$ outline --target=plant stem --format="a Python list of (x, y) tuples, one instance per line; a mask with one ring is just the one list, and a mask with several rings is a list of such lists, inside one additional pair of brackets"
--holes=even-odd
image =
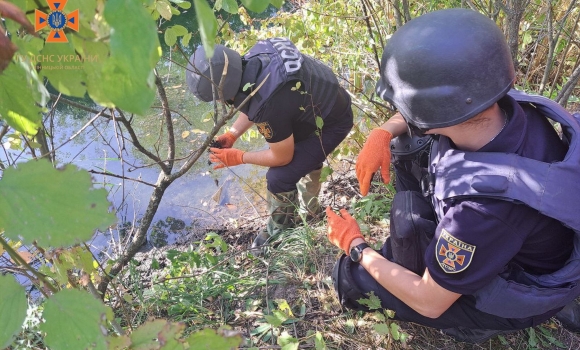
[[(48, 281), (43, 274), (40, 273), (35, 269), (28, 264), (8, 243), (1, 235), (0, 237), (0, 243), (3, 247), (8, 253), (13, 260), (21, 266), (27, 268), (25, 269), (29, 271), (42, 282), (43, 285), (47, 287), (52, 293), (56, 293), (58, 291), (56, 287), (49, 282)], [(38, 289), (42, 291), (42, 284)]]

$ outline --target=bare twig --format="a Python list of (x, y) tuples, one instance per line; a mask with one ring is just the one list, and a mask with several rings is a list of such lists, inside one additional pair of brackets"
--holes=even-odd
[(57, 291), (56, 287), (46, 279), (44, 275), (39, 272), (27, 263), (8, 243), (4, 238), (0, 236), (0, 244), (13, 260), (28, 271), (37, 278), (40, 282), (37, 288), (47, 297), (43, 289), (44, 287), (51, 291), (52, 293), (56, 293)]
[(104, 172), (92, 170), (88, 170), (89, 173), (101, 175), (105, 176), (109, 176), (126, 180), (137, 182), (151, 187), (155, 187), (155, 185), (151, 183), (138, 179), (127, 177), (123, 175), (119, 175), (112, 173), (108, 172)]
[(161, 102), (165, 119), (167, 135), (168, 148), (167, 161), (167, 168), (168, 172), (165, 174), (169, 174), (173, 168), (174, 163), (175, 151), (175, 139), (174, 134), (173, 123), (168, 101), (165, 89), (156, 71), (155, 72), (156, 75), (155, 82)]
[(140, 143), (138, 137), (135, 132), (129, 120), (125, 117), (123, 113), (120, 109), (116, 109), (120, 116), (116, 119), (123, 124), (130, 136), (134, 147), (138, 149), (139, 151), (152, 160), (161, 167), (162, 171), (166, 174), (170, 174), (170, 170), (165, 162), (162, 161), (159, 157), (148, 150)]

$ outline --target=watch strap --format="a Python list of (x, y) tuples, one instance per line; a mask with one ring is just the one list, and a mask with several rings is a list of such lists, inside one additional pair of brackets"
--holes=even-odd
[[(362, 260), (362, 254), (363, 250), (369, 247), (371, 247), (365, 242), (360, 244), (359, 244), (351, 249), (350, 256), (351, 254), (351, 260), (355, 262), (360, 262), (358, 261)], [(356, 251), (356, 257), (358, 258), (356, 261), (353, 257), (353, 251)]]
[(365, 242), (363, 243), (361, 243), (354, 247), (355, 248), (357, 249), (362, 253), (363, 250), (369, 247), (371, 247)]

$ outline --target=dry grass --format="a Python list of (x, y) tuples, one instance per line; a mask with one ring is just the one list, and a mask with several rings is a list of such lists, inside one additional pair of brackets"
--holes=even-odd
[[(206, 327), (215, 328), (216, 324), (226, 324), (242, 334), (245, 340), (241, 348), (280, 349), (275, 336), (285, 332), (300, 341), (300, 348), (315, 348), (315, 333), (320, 331), (329, 349), (485, 349), (580, 349), (580, 337), (561, 328), (556, 320), (551, 320), (533, 330), (536, 335), (535, 343), (526, 330), (495, 337), (481, 344), (470, 344), (458, 342), (437, 330), (410, 323), (397, 322), (403, 332), (409, 335), (405, 343), (376, 333), (373, 326), (381, 321), (372, 313), (357, 313), (341, 308), (333, 288), (330, 276), (335, 262), (340, 254), (339, 250), (328, 242), (324, 225), (307, 226), (293, 230), (274, 242), (272, 247), (263, 256), (256, 258), (249, 255), (247, 249), (254, 234), (263, 226), (264, 222), (260, 219), (237, 223), (235, 227), (215, 229), (230, 246), (229, 255), (242, 266), (245, 277), (257, 281), (265, 278), (266, 283), (258, 283), (245, 291), (236, 300), (228, 300), (218, 297), (206, 300), (204, 306), (212, 313), (205, 318), (212, 323), (189, 322), (190, 331)], [(322, 202), (326, 205), (344, 206), (348, 204), (342, 199), (358, 196), (356, 181), (350, 168), (341, 172), (335, 172), (332, 179), (323, 188)], [(282, 301), (287, 302), (295, 321), (272, 329), (260, 336), (253, 334), (258, 327), (265, 324), (264, 315), (269, 315), (281, 305)], [(388, 231), (379, 226), (370, 228), (371, 239), (377, 242), (383, 242)], [(140, 274), (151, 277), (149, 259), (144, 259), (139, 266)], [(141, 254), (141, 258), (154, 257), (160, 262), (166, 265), (162, 252), (150, 253)], [(204, 232), (196, 232), (197, 238), (189, 237), (186, 241), (203, 239)], [(163, 310), (157, 310), (155, 317), (166, 316)]]

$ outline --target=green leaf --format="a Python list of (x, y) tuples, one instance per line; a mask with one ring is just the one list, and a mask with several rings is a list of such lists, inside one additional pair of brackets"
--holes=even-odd
[(380, 299), (375, 295), (373, 291), (372, 291), (366, 295), (370, 296), (366, 299), (362, 298), (358, 300), (357, 300), (360, 304), (365, 305), (370, 308), (368, 309), (374, 310), (382, 308)]
[(384, 335), (388, 335), (389, 333), (389, 327), (387, 324), (383, 323), (379, 323), (377, 324), (373, 324), (373, 329), (379, 334)]
[(21, 328), (26, 317), (27, 305), (25, 290), (16, 280), (13, 276), (7, 275), (0, 275), (0, 326), (0, 348), (3, 349), (11, 343), (13, 337)]
[(256, 13), (260, 13), (264, 11), (269, 6), (270, 2), (269, 0), (241, 0), (242, 4), (248, 9)]
[(278, 337), (277, 341), (278, 345), (282, 346), (282, 350), (297, 350), (299, 347), (299, 340), (293, 337), (286, 331), (285, 331)]
[(254, 329), (249, 333), (252, 335), (260, 335), (272, 329), (271, 325), (266, 323), (267, 324), (259, 324), (261, 325)]
[(549, 330), (542, 326), (538, 326), (537, 329), (539, 329), (548, 342), (558, 347), (563, 349), (567, 348), (564, 344), (553, 336)]
[(96, 102), (106, 107), (114, 108), (115, 106), (109, 97), (106, 96), (103, 85), (102, 72), (104, 64), (108, 59), (109, 55), (109, 49), (108, 45), (102, 42), (90, 40), (86, 40), (77, 36), (73, 36), (73, 41), (75, 49), (84, 58), (84, 68), (86, 76), (87, 91), (90, 97)]
[(38, 37), (34, 37), (30, 35), (23, 36), (25, 37), (13, 36), (12, 40), (18, 47), (17, 55), (19, 55), (25, 59), (31, 60), (38, 55), (44, 46), (44, 41)]
[(167, 20), (170, 20), (172, 16), (171, 7), (171, 5), (165, 0), (160, 0), (156, 2), (156, 9), (163, 18)]
[(54, 261), (54, 263), (52, 269), (55, 271), (53, 277), (60, 285), (66, 285), (68, 282), (68, 272), (69, 270), (74, 268), (73, 264), (69, 261), (68, 261), (61, 256), (58, 260)]
[(116, 222), (115, 214), (107, 212), (110, 205), (107, 199), (107, 191), (103, 189), (94, 189), (88, 172), (79, 170), (71, 164), (59, 170), (53, 168), (50, 162), (43, 160), (19, 164), (18, 168), (7, 168), (0, 183), (0, 227), (5, 228), (5, 235), (11, 239), (16, 240), (22, 239), (26, 244), (32, 244), (35, 240), (42, 246), (62, 247), (85, 241), (91, 238), (96, 228), (103, 230)]
[(160, 47), (155, 23), (140, 1), (111, 0), (106, 2), (104, 14), (106, 20), (111, 27), (110, 44), (111, 57), (104, 63), (101, 76), (102, 82), (101, 87), (106, 96), (117, 106), (128, 111), (141, 115), (145, 114), (155, 99), (154, 79), (153, 70), (160, 57)]
[(528, 328), (528, 334), (529, 338), (528, 341), (528, 345), (533, 348), (535, 348), (538, 344), (537, 337), (534, 329), (532, 328)]
[(292, 317), (293, 317), (293, 314), (291, 310), (290, 306), (286, 300), (284, 299), (277, 299), (275, 300), (278, 305), (278, 309), (286, 314), (287, 316)]
[(77, 9), (79, 10), (79, 14), (81, 23), (85, 23), (87, 24), (94, 19), (95, 14), (96, 10), (97, 2), (96, 0), (67, 0), (65, 11), (71, 12)]
[(322, 335), (319, 331), (317, 331), (315, 337), (315, 349), (318, 350), (326, 350), (327, 348), (324, 339)]
[(375, 312), (373, 315), (373, 317), (377, 319), (380, 322), (386, 322), (386, 318), (387, 319), (383, 314), (379, 312)]
[(333, 173), (333, 169), (327, 166), (324, 166), (321, 172), (320, 182), (325, 182), (328, 177), (329, 176)]
[(191, 41), (192, 33), (187, 33), (187, 34), (183, 36), (182, 41), (182, 45), (184, 46), (188, 46), (190, 39)]
[(222, 8), (227, 12), (233, 14), (237, 14), (238, 12), (238, 5), (236, 0), (222, 0)]
[(151, 264), (151, 269), (156, 270), (160, 269), (160, 264), (158, 260), (154, 258), (153, 257)]
[(81, 57), (76, 54), (74, 49), (70, 43), (60, 43), (56, 44), (50, 43), (45, 45), (41, 53), (43, 57), (51, 58), (48, 62), (41, 62), (42, 68), (41, 72), (50, 82), (53, 87), (60, 92), (66, 95), (77, 97), (84, 97), (86, 90), (84, 83), (86, 78), (84, 70), (84, 64)]
[(178, 6), (184, 9), (189, 9), (191, 7), (191, 3), (186, 1), (181, 2), (177, 3)]
[(322, 129), (324, 124), (324, 120), (320, 116), (316, 116), (315, 120), (317, 128), (320, 129)]
[(60, 261), (65, 260), (69, 261), (69, 262), (73, 268), (80, 269), (89, 274), (93, 272), (95, 268), (93, 264), (93, 256), (91, 252), (82, 246), (77, 246), (60, 254), (59, 259)]
[(274, 310), (272, 315), (266, 315), (264, 316), (267, 322), (274, 327), (279, 327), (284, 322), (288, 319), (288, 316), (283, 312), (279, 310)]
[(17, 130), (30, 136), (35, 135), (40, 125), (41, 117), (40, 113), (41, 109), (34, 102), (44, 106), (48, 97), (48, 92), (37, 76), (36, 72), (29, 62), (10, 63), (0, 76), (0, 116), (12, 127)]
[(28, 141), (28, 146), (32, 148), (38, 149), (42, 147), (43, 146), (39, 143), (34, 141)]
[(213, 11), (209, 6), (206, 0), (194, 0), (195, 10), (197, 21), (199, 25), (200, 32), (203, 46), (206, 52), (206, 56), (210, 59), (213, 55), (214, 49), (214, 40), (217, 34), (218, 24), (215, 15)]
[(177, 36), (174, 30), (171, 27), (166, 29), (164, 35), (164, 39), (167, 45), (171, 47), (172, 46), (176, 43), (177, 39)]
[(189, 350), (203, 350), (207, 349), (218, 350), (228, 350), (236, 348), (240, 345), (242, 341), (242, 337), (238, 334), (231, 336), (225, 336), (217, 334), (215, 330), (209, 329), (205, 329), (198, 332), (191, 334), (186, 340), (189, 345)]
[(188, 31), (184, 26), (180, 25), (175, 25), (171, 27), (173, 31), (174, 31), (177, 36), (183, 36), (189, 33), (188, 32)]
[(283, 4), (284, 0), (270, 0), (270, 3), (274, 6), (279, 9)]
[(185, 328), (185, 324), (173, 323), (160, 319), (155, 319), (157, 320), (149, 321), (137, 328), (130, 336), (132, 343), (130, 348), (136, 350), (159, 349), (162, 344), (164, 349), (175, 348), (178, 344), (177, 340)]
[(50, 297), (45, 304), (43, 315), (45, 322), (40, 325), (40, 330), (46, 333), (44, 340), (45, 344), (53, 350), (66, 349), (106, 349), (106, 320), (111, 320), (113, 316), (112, 310), (87, 293), (79, 290), (72, 289), (68, 289), (59, 292)]
[(393, 323), (390, 324), (390, 331), (392, 336), (394, 340), (399, 340), (401, 334), (399, 330), (399, 325), (393, 322)]
[(113, 336), (111, 335), (107, 337), (107, 341), (108, 349), (115, 350), (125, 349), (129, 349), (132, 345), (129, 336), (125, 335), (121, 336)]

